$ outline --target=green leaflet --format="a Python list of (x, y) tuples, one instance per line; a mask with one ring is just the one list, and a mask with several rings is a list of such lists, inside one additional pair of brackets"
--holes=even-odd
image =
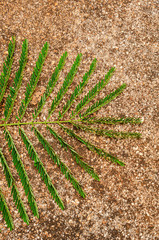
[(60, 59), (59, 63), (54, 72), (52, 75), (51, 79), (50, 79), (46, 88), (46, 90), (41, 98), (39, 104), (38, 102), (38, 106), (36, 110), (35, 108), (35, 116), (33, 113), (33, 119), (35, 120), (41, 111), (46, 102), (46, 101), (52, 92), (59, 77), (59, 75), (65, 64), (65, 63), (67, 56), (67, 52), (65, 52)]
[(31, 185), (30, 185), (28, 177), (23, 164), (20, 158), (20, 156), (16, 148), (12, 138), (11, 135), (7, 129), (6, 128), (4, 132), (5, 134), (5, 139), (6, 139), (8, 143), (9, 151), (11, 151), (12, 156), (14, 165), (16, 168), (22, 183), (23, 187), (25, 191), (26, 196), (28, 196), (28, 201), (31, 209), (35, 217), (36, 215), (39, 219), (39, 216), (37, 206), (33, 192)]
[(126, 84), (125, 83), (123, 84), (117, 89), (113, 92), (112, 92), (109, 94), (103, 99), (101, 99), (94, 104), (90, 107), (82, 114), (82, 118), (84, 118), (100, 109), (102, 107), (110, 102), (114, 99), (121, 93), (122, 93), (125, 88), (126, 88)]
[(76, 134), (70, 129), (69, 129), (63, 125), (61, 124), (58, 125), (61, 126), (68, 134), (69, 135), (72, 137), (73, 137), (78, 140), (78, 141), (82, 143), (90, 150), (97, 153), (100, 156), (105, 158), (122, 166), (123, 166), (126, 164), (122, 162), (117, 158), (106, 152), (105, 151), (105, 150), (99, 148), (89, 142), (83, 138)]
[(0, 161), (2, 165), (3, 169), (6, 179), (8, 186), (9, 187), (11, 187), (13, 182), (13, 178), (8, 166), (8, 165), (2, 152), (0, 148)]
[(83, 77), (83, 81), (79, 83), (79, 84), (75, 89), (73, 93), (72, 93), (70, 98), (66, 103), (63, 108), (62, 113), (59, 113), (59, 119), (61, 119), (71, 106), (74, 101), (82, 92), (84, 88), (88, 82), (88, 81), (90, 78), (92, 73), (94, 72), (96, 65), (97, 60), (95, 58), (92, 62), (92, 65), (91, 63), (89, 71), (85, 73), (85, 75)]
[(15, 205), (16, 205), (21, 217), (25, 223), (29, 224), (29, 219), (24, 206), (22, 201), (18, 190), (16, 186), (15, 181), (9, 169), (9, 167), (3, 154), (1, 150), (0, 151), (0, 161), (2, 165), (3, 169), (6, 179), (7, 183), (8, 183), (8, 187), (12, 187), (11, 194), (13, 195), (13, 199), (15, 203)]
[(97, 134), (95, 135), (105, 136), (111, 138), (121, 139), (130, 138), (140, 138), (141, 136), (141, 134), (136, 132), (119, 132), (111, 130), (94, 128), (91, 128), (85, 125), (82, 125), (74, 123), (73, 124), (76, 128), (81, 129), (87, 132), (91, 132)]
[(20, 126), (19, 129), (19, 134), (20, 134), (25, 145), (28, 151), (28, 153), (30, 157), (34, 162), (34, 165), (38, 170), (47, 187), (56, 203), (57, 203), (62, 210), (64, 209), (64, 205), (62, 201), (59, 196), (57, 191), (52, 183), (51, 179), (48, 174), (37, 154), (32, 144), (28, 138), (24, 131)]
[(142, 122), (143, 121), (139, 118), (129, 118), (131, 117), (123, 118), (117, 118), (119, 119), (108, 117), (103, 118), (87, 117), (83, 118), (85, 119), (81, 119), (81, 122), (89, 124), (97, 124), (95, 123), (102, 124), (112, 125), (123, 124), (141, 124)]
[(19, 119), (17, 116), (17, 118), (20, 122), (26, 111), (28, 105), (32, 98), (32, 95), (35, 89), (39, 79), (42, 69), (43, 65), (47, 55), (48, 49), (49, 46), (47, 42), (46, 42), (43, 47), (40, 54), (39, 53), (39, 57), (36, 63), (36, 67), (35, 67), (31, 77), (30, 84), (29, 82), (26, 88), (25, 97), (25, 98), (26, 99), (22, 100), (21, 105), (18, 111), (19, 115)]
[(47, 128), (50, 132), (55, 138), (56, 139), (60, 142), (61, 146), (67, 151), (68, 148), (71, 152), (73, 158), (76, 162), (78, 164), (83, 168), (84, 168), (84, 170), (90, 174), (94, 179), (99, 181), (99, 176), (95, 173), (94, 169), (82, 160), (82, 156), (81, 156), (75, 151), (73, 147), (66, 143), (67, 142), (63, 140), (61, 136), (56, 133), (53, 129), (48, 126), (47, 127)]
[(7, 227), (11, 228), (9, 229), (11, 230), (15, 229), (14, 228), (13, 220), (10, 213), (4, 197), (2, 193), (1, 187), (0, 189), (0, 211), (2, 211), (3, 216), (7, 224)]
[(49, 110), (49, 114), (47, 118), (47, 120), (48, 120), (55, 109), (59, 104), (63, 97), (67, 91), (69, 87), (73, 81), (75, 74), (76, 74), (81, 61), (82, 55), (83, 54), (78, 54), (78, 55), (67, 76), (64, 81), (62, 86), (59, 91), (56, 98), (53, 101), (50, 109)]
[(72, 116), (70, 116), (70, 119), (73, 119), (84, 107), (85, 106), (102, 90), (108, 83), (115, 70), (115, 68), (111, 68), (105, 76), (105, 77), (104, 81), (103, 79), (96, 84), (88, 93), (88, 94), (84, 96), (84, 97), (76, 107), (74, 112), (72, 112)]
[(12, 41), (9, 42), (8, 50), (8, 54), (7, 59), (6, 59), (4, 64), (3, 65), (3, 72), (1, 73), (0, 80), (0, 104), (2, 100), (5, 93), (5, 92), (8, 82), (9, 76), (10, 78), (11, 69), (13, 61), (13, 56), (15, 48), (15, 37), (12, 37)]
[(6, 123), (9, 118), (13, 109), (14, 103), (18, 93), (20, 87), (22, 82), (22, 77), (23, 71), (25, 67), (27, 60), (28, 45), (28, 41), (25, 39), (22, 46), (22, 51), (21, 56), (19, 62), (19, 69), (16, 73), (16, 75), (14, 79), (13, 85), (14, 86), (10, 87), (10, 96), (9, 94), (6, 100), (4, 115), (6, 117), (3, 119)]
[(74, 187), (84, 199), (86, 196), (81, 186), (78, 182), (74, 177), (70, 170), (60, 159), (51, 146), (47, 141), (40, 133), (37, 129), (37, 128), (34, 127), (34, 132), (37, 137), (39, 141), (43, 146), (44, 148), (52, 159), (57, 165), (60, 169), (61, 171), (65, 176), (67, 180), (71, 180), (70, 181)]

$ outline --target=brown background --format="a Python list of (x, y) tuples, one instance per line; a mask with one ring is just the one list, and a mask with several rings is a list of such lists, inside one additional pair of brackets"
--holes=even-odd
[[(116, 72), (108, 84), (96, 99), (103, 97), (120, 86), (124, 81), (127, 85), (125, 91), (116, 99), (98, 112), (96, 116), (110, 116), (114, 117), (121, 116), (139, 117), (144, 120), (143, 124), (136, 126), (118, 126), (113, 128), (117, 130), (136, 131), (142, 132), (142, 140), (114, 140), (106, 139), (82, 132), (81, 135), (101, 147), (114, 154), (126, 163), (126, 167), (120, 167), (110, 163), (90, 152), (83, 146), (74, 141), (72, 143), (77, 151), (84, 155), (85, 160), (95, 168), (101, 179), (99, 183), (94, 180), (74, 163), (69, 154), (65, 153), (51, 136), (42, 127), (41, 131), (55, 148), (61, 157), (68, 165), (85, 190), (87, 198), (83, 200), (51, 161), (28, 127), (25, 128), (58, 191), (66, 207), (65, 211), (61, 211), (51, 198), (50, 194), (41, 180), (22, 143), (16, 127), (10, 128), (25, 166), (36, 197), (40, 215), (39, 221), (32, 215), (19, 178), (12, 163), (9, 151), (4, 140), (2, 128), (0, 131), (0, 146), (4, 152), (19, 189), (30, 218), (30, 226), (22, 222), (15, 207), (3, 174), (2, 167), (0, 167), (0, 184), (14, 219), (15, 229), (10, 233), (0, 213), (0, 239), (20, 240), (25, 239), (82, 239), (112, 239), (159, 239), (158, 178), (158, 136), (159, 117), (158, 108), (158, 55), (158, 16), (157, 1), (133, 1), (127, 0), (119, 1), (80, 1), (22, 0), (2, 1), (0, 3), (0, 68), (2, 72), (3, 61), (7, 55), (7, 46), (12, 35), (16, 36), (16, 46), (11, 83), (18, 65), (22, 42), (26, 37), (29, 42), (29, 51), (28, 62), (24, 74), (21, 91), (18, 95), (16, 107), (11, 120), (15, 119), (19, 103), (29, 80), (39, 53), (46, 40), (50, 45), (48, 55), (35, 93), (38, 98), (42, 93), (61, 55), (67, 50), (68, 58), (59, 79), (56, 89), (51, 96), (39, 119), (43, 120), (51, 103), (78, 53), (83, 53), (83, 59), (73, 83), (63, 100), (62, 105), (85, 73), (94, 57), (98, 60), (97, 68), (80, 98), (90, 90), (95, 83), (101, 79), (111, 67), (116, 66)], [(37, 102), (34, 97), (23, 120), (29, 120)], [(71, 141), (60, 129), (55, 126), (65, 139)], [(4, 102), (1, 106), (0, 118), (1, 119)], [(52, 118), (56, 118), (58, 110)]]

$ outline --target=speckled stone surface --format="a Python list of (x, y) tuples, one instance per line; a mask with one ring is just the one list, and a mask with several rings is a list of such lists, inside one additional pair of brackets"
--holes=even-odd
[[(74, 88), (79, 83), (94, 57), (98, 60), (97, 67), (88, 84), (78, 101), (101, 79), (111, 67), (116, 66), (116, 71), (109, 83), (95, 99), (100, 99), (124, 83), (128, 86), (121, 95), (109, 104), (98, 111), (97, 116), (106, 116), (119, 117), (123, 116), (138, 117), (143, 118), (143, 123), (136, 126), (127, 125), (114, 127), (113, 129), (127, 131), (138, 131), (142, 133), (142, 139), (118, 140), (111, 140), (83, 132), (79, 133), (89, 140), (117, 156), (126, 163), (125, 167), (117, 166), (106, 161), (88, 150), (83, 146), (68, 137), (55, 125), (55, 129), (70, 143), (84, 156), (85, 160), (95, 168), (100, 177), (100, 183), (94, 180), (74, 163), (70, 155), (61, 150), (60, 145), (41, 127), (41, 131), (51, 144), (55, 146), (55, 150), (70, 168), (83, 187), (87, 195), (86, 199), (82, 199), (51, 161), (31, 131), (29, 126), (24, 128), (34, 145), (66, 207), (64, 211), (60, 210), (51, 197), (23, 146), (16, 127), (10, 128), (25, 166), (36, 197), (40, 216), (39, 220), (32, 215), (19, 178), (11, 161), (11, 157), (3, 137), (2, 129), (0, 129), (0, 146), (3, 150), (13, 175), (16, 179), (19, 190), (30, 218), (30, 223), (28, 227), (20, 218), (7, 185), (1, 165), (0, 169), (0, 185), (5, 196), (14, 220), (15, 229), (10, 233), (0, 213), (0, 239), (11, 240), (49, 239), (60, 240), (111, 240), (115, 239), (138, 240), (159, 240), (159, 181), (158, 177), (159, 165), (159, 111), (159, 105), (158, 92), (159, 88), (158, 73), (158, 52), (159, 48), (158, 37), (158, 1), (126, 0), (110, 1), (88, 1), (82, 0), (78, 1), (24, 0), (0, 0), (0, 71), (2, 71), (3, 62), (7, 54), (8, 43), (12, 35), (16, 36), (16, 47), (11, 82), (18, 67), (22, 41), (27, 38), (29, 42), (29, 51), (28, 62), (24, 74), (21, 92), (18, 96), (15, 111), (12, 117), (14, 121), (20, 100), (24, 97), (25, 88), (29, 80), (37, 57), (46, 40), (49, 44), (49, 50), (37, 88), (35, 92), (36, 96), (43, 92), (48, 81), (59, 60), (60, 56), (67, 50), (68, 58), (59, 79), (58, 83), (41, 115), (38, 119), (44, 120), (47, 110), (60, 87), (78, 53), (82, 52), (83, 58), (79, 70), (67, 94), (61, 103), (64, 103)], [(33, 99), (23, 120), (31, 120), (32, 113), (37, 99)], [(3, 105), (1, 105), (0, 120), (2, 116)]]

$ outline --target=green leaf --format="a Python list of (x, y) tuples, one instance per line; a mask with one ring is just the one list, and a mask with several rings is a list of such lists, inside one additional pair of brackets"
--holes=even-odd
[(47, 126), (47, 128), (50, 132), (55, 138), (56, 139), (58, 140), (63, 148), (65, 148), (66, 152), (69, 149), (71, 152), (73, 158), (76, 162), (79, 165), (87, 172), (96, 180), (99, 180), (99, 176), (95, 172), (93, 168), (94, 167), (89, 166), (87, 163), (82, 160), (84, 158), (78, 154), (72, 146), (67, 143), (67, 142), (63, 140), (61, 136), (56, 133), (51, 127)]
[(126, 84), (125, 83), (123, 84), (113, 92), (112, 92), (105, 97), (106, 98), (101, 99), (91, 106), (82, 114), (82, 118), (84, 118), (91, 114), (92, 114), (98, 110), (102, 107), (110, 102), (116, 98), (119, 94), (123, 92), (123, 91), (126, 87)]
[(21, 56), (19, 62), (19, 69), (16, 73), (16, 75), (14, 79), (13, 85), (10, 89), (10, 95), (8, 95), (5, 106), (4, 117), (5, 115), (5, 121), (6, 123), (9, 118), (13, 109), (14, 103), (17, 96), (19, 90), (22, 83), (23, 71), (25, 67), (27, 60), (28, 45), (28, 41), (25, 39), (22, 46), (22, 51)]
[(96, 134), (97, 135), (103, 136), (111, 138), (119, 139), (132, 138), (140, 138), (141, 136), (141, 134), (136, 132), (123, 132), (121, 131), (119, 132), (111, 130), (104, 129), (92, 128), (89, 127), (85, 125), (82, 125), (74, 123), (73, 124), (76, 128), (81, 129), (87, 132), (91, 132)]
[(41, 98), (39, 104), (38, 102), (38, 106), (36, 110), (35, 108), (35, 114), (33, 115), (33, 119), (35, 120), (41, 111), (46, 102), (46, 101), (49, 97), (53, 90), (57, 81), (58, 81), (59, 75), (65, 64), (65, 63), (67, 56), (67, 52), (65, 52), (61, 57), (59, 63), (54, 72), (52, 75), (51, 79), (50, 79), (46, 88), (46, 90)]
[(111, 68), (105, 76), (105, 77), (104, 81), (103, 79), (96, 84), (88, 93), (88, 94), (84, 96), (84, 97), (76, 107), (74, 112), (70, 118), (71, 119), (72, 119), (94, 98), (108, 83), (115, 70), (115, 68)]
[[(123, 138), (134, 137), (139, 138), (141, 134), (134, 132), (118, 132), (111, 129), (99, 128), (99, 124), (115, 125), (120, 124), (142, 124), (142, 119), (133, 117), (115, 118), (109, 116), (100, 118), (92, 117), (91, 115), (117, 97), (125, 88), (127, 84), (122, 84), (118, 89), (91, 105), (89, 104), (101, 90), (106, 86), (114, 72), (116, 68), (111, 68), (105, 76), (106, 77), (95, 84), (95, 85), (74, 108), (70, 110), (71, 115), (69, 119), (65, 118), (65, 114), (70, 108), (75, 100), (79, 97), (95, 69), (96, 63), (96, 59), (93, 60), (88, 71), (84, 74), (83, 79), (75, 88), (71, 95), (67, 99), (63, 106), (58, 110), (59, 116), (53, 116), (58, 120), (48, 121), (54, 111), (59, 105), (70, 87), (77, 72), (82, 58), (82, 54), (78, 54), (57, 95), (52, 101), (48, 116), (45, 116), (46, 121), (35, 121), (37, 117), (41, 112), (48, 99), (51, 95), (58, 80), (60, 73), (64, 66), (67, 56), (67, 51), (62, 55), (56, 68), (47, 84), (46, 89), (39, 102), (33, 112), (33, 119), (22, 122), (22, 119), (33, 96), (35, 88), (37, 85), (48, 50), (48, 42), (45, 43), (40, 53), (29, 82), (27, 85), (24, 99), (21, 102), (18, 111), (18, 116), (14, 115), (16, 118), (14, 122), (9, 121), (11, 115), (14, 110), (13, 107), (22, 82), (23, 71), (27, 61), (28, 43), (26, 38), (22, 45), (22, 51), (19, 62), (19, 70), (15, 73), (15, 77), (12, 84), (9, 88), (9, 94), (6, 99), (3, 122), (0, 122), (0, 130), (5, 129), (5, 137), (13, 160), (14, 166), (18, 173), (20, 178), (31, 209), (34, 215), (39, 217), (37, 206), (31, 185), (26, 171), (15, 144), (19, 144), (18, 140), (13, 141), (11, 133), (14, 126), (14, 131), (19, 129), (19, 133), (31, 159), (52, 196), (57, 205), (64, 210), (64, 205), (52, 183), (51, 179), (47, 172), (34, 147), (22, 127), (24, 125), (31, 126), (31, 131), (33, 131), (38, 140), (51, 158), (65, 176), (65, 178), (71, 182), (73, 186), (84, 199), (86, 195), (80, 183), (75, 178), (70, 170), (57, 154), (49, 143), (42, 135), (35, 126), (41, 127), (44, 125), (49, 132), (58, 142), (64, 150), (71, 153), (73, 160), (95, 179), (99, 181), (99, 177), (92, 167), (88, 165), (83, 157), (56, 131), (50, 125), (55, 124), (59, 125), (67, 134), (86, 146), (89, 150), (99, 155), (99, 156), (123, 166), (125, 165), (116, 157), (88, 141), (73, 131), (72, 127), (81, 131), (85, 131), (99, 135), (114, 138)], [(2, 150), (0, 150), (0, 160), (7, 183), (16, 206), (23, 221), (29, 224), (29, 219), (22, 201), (14, 178), (11, 172)], [(15, 39), (13, 36), (8, 48), (8, 55), (3, 65), (3, 69), (0, 78), (0, 103), (6, 94), (8, 80), (10, 76), (15, 46)], [(8, 227), (12, 230), (14, 228), (12, 219), (3, 195), (0, 188), (0, 209), (6, 222)], [(88, 103), (88, 108), (85, 112), (81, 112)], [(1, 143), (4, 149), (6, 145), (5, 140)], [(78, 119), (74, 119), (78, 113)]]
[(63, 97), (67, 91), (69, 87), (73, 81), (74, 77), (78, 70), (78, 68), (80, 64), (82, 56), (82, 54), (78, 54), (78, 55), (67, 76), (65, 79), (63, 84), (58, 93), (56, 98), (53, 101), (50, 109), (49, 110), (49, 114), (47, 118), (48, 119), (49, 119), (51, 115), (54, 111), (55, 109), (59, 104)]
[(85, 118), (81, 120), (81, 122), (89, 124), (97, 124), (95, 123), (102, 124), (112, 125), (123, 124), (141, 124), (142, 122), (143, 121), (139, 118), (132, 118), (128, 117), (124, 118), (118, 118), (104, 117), (100, 118), (90, 117), (85, 117)]
[(31, 184), (29, 182), (28, 176), (26, 171), (25, 170), (24, 166), (20, 158), (20, 156), (17, 150), (12, 137), (8, 130), (6, 128), (4, 132), (5, 134), (5, 139), (6, 139), (8, 143), (9, 151), (11, 152), (13, 160), (14, 165), (16, 168), (22, 183), (23, 187), (25, 191), (26, 196), (28, 196), (28, 201), (31, 209), (34, 214), (35, 217), (36, 215), (39, 219), (39, 216), (37, 206), (33, 192)]
[(19, 133), (22, 138), (23, 141), (25, 145), (27, 150), (30, 157), (34, 162), (34, 165), (38, 170), (47, 187), (51, 194), (53, 198), (62, 210), (64, 209), (64, 205), (62, 201), (59, 196), (57, 191), (52, 183), (51, 179), (48, 174), (46, 170), (43, 165), (42, 161), (40, 160), (36, 151), (32, 144), (28, 138), (24, 131), (20, 126), (19, 129)]
[(9, 42), (8, 51), (8, 55), (6, 59), (4, 64), (3, 65), (3, 72), (1, 73), (0, 80), (0, 104), (2, 100), (5, 93), (5, 91), (7, 86), (11, 71), (12, 64), (13, 62), (13, 56), (15, 48), (15, 37), (12, 37), (12, 41)]
[(26, 111), (28, 105), (32, 98), (33, 93), (37, 85), (38, 81), (39, 80), (43, 65), (47, 55), (49, 44), (46, 42), (43, 47), (40, 54), (39, 53), (39, 57), (36, 63), (36, 67), (35, 67), (31, 77), (30, 81), (27, 86), (26, 89), (25, 95), (25, 99), (23, 101), (22, 99), (21, 105), (18, 111), (19, 115), (19, 120), (20, 122)]
[(10, 230), (13, 230), (14, 228), (13, 220), (10, 213), (4, 197), (2, 193), (1, 187), (0, 189), (0, 211), (2, 211), (3, 217), (5, 220), (8, 228), (10, 228)]
[(8, 183), (8, 187), (12, 187), (11, 194), (13, 195), (13, 199), (15, 203), (15, 205), (16, 205), (21, 217), (25, 223), (29, 224), (29, 219), (25, 209), (24, 205), (22, 201), (18, 190), (16, 186), (15, 181), (10, 171), (9, 167), (5, 158), (0, 148), (0, 161), (2, 165), (3, 169), (6, 179), (7, 183)]
[(88, 81), (90, 78), (92, 73), (94, 72), (96, 65), (97, 60), (95, 58), (90, 66), (90, 68), (88, 72), (87, 71), (83, 77), (83, 81), (79, 83), (79, 84), (75, 89), (73, 93), (72, 93), (70, 98), (66, 103), (63, 108), (62, 113), (59, 113), (59, 119), (61, 119), (71, 106), (76, 98), (81, 94), (84, 88), (88, 82)]
[(99, 148), (89, 142), (80, 136), (76, 134), (70, 129), (69, 129), (63, 125), (61, 124), (59, 124), (65, 131), (69, 135), (72, 137), (73, 137), (78, 140), (78, 141), (82, 143), (90, 150), (97, 153), (99, 156), (104, 157), (104, 158), (116, 163), (122, 166), (126, 165), (124, 164), (126, 163), (121, 162), (119, 159), (114, 156), (113, 156), (105, 151), (105, 150)]
[(61, 171), (65, 176), (71, 182), (74, 187), (84, 199), (86, 195), (85, 195), (84, 191), (83, 191), (81, 186), (77, 180), (76, 180), (71, 172), (71, 171), (61, 160), (55, 152), (51, 146), (47, 141), (40, 133), (37, 129), (37, 128), (34, 127), (34, 132), (37, 137), (39, 141), (43, 146), (45, 150), (46, 150), (48, 154), (61, 170)]

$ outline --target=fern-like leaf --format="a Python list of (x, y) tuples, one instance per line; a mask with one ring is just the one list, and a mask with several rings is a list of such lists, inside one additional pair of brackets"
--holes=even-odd
[(45, 150), (46, 150), (48, 154), (57, 165), (59, 167), (60, 167), (61, 172), (65, 175), (66, 179), (70, 181), (74, 187), (84, 199), (86, 196), (80, 184), (75, 178), (71, 172), (71, 171), (61, 160), (55, 152), (51, 146), (47, 141), (40, 133), (37, 129), (37, 128), (34, 127), (34, 132), (37, 137), (39, 141), (43, 146)]
[(22, 46), (22, 51), (21, 56), (19, 62), (19, 69), (16, 73), (16, 75), (14, 79), (13, 85), (14, 86), (10, 87), (10, 96), (9, 94), (6, 100), (4, 115), (6, 117), (3, 119), (6, 123), (8, 120), (13, 109), (14, 103), (18, 93), (20, 87), (22, 82), (23, 72), (24, 69), (27, 61), (28, 45), (28, 41), (25, 39)]
[(9, 167), (5, 158), (1, 150), (0, 151), (0, 161), (2, 165), (3, 169), (6, 179), (7, 183), (8, 183), (8, 187), (12, 187), (11, 194), (13, 195), (13, 199), (15, 203), (15, 205), (16, 205), (21, 217), (25, 223), (29, 224), (29, 219), (24, 206), (22, 201), (18, 190), (16, 186), (15, 181), (10, 171)]
[(65, 52), (60, 59), (59, 63), (54, 72), (52, 75), (51, 79), (50, 79), (46, 88), (46, 90), (40, 100), (38, 104), (37, 110), (36, 108), (35, 110), (35, 114), (33, 114), (33, 119), (35, 120), (41, 111), (46, 102), (46, 101), (52, 92), (59, 77), (59, 75), (65, 64), (65, 63), (67, 56), (67, 52)]
[[(4, 112), (4, 118), (0, 124), (0, 128), (4, 129), (5, 138), (8, 144), (12, 157), (14, 165), (18, 173), (20, 178), (31, 209), (35, 216), (39, 217), (37, 206), (31, 185), (30, 185), (27, 173), (22, 162), (8, 127), (18, 126), (19, 133), (31, 159), (34, 161), (34, 165), (37, 169), (42, 179), (45, 183), (52, 197), (61, 209), (64, 209), (64, 205), (52, 183), (51, 179), (37, 153), (33, 145), (22, 127), (23, 125), (32, 126), (35, 135), (50, 157), (73, 186), (84, 199), (86, 195), (80, 183), (75, 178), (70, 170), (60, 158), (46, 139), (42, 135), (35, 126), (37, 125), (44, 126), (65, 150), (70, 152), (74, 161), (79, 165), (95, 179), (99, 181), (99, 177), (92, 167), (87, 164), (74, 148), (63, 139), (54, 129), (50, 127), (50, 124), (57, 124), (70, 136), (74, 138), (87, 147), (91, 151), (103, 157), (122, 166), (126, 165), (116, 157), (93, 144), (71, 130), (71, 126), (84, 131), (107, 137), (114, 138), (140, 137), (140, 133), (132, 132), (119, 132), (98, 127), (98, 124), (116, 125), (119, 124), (139, 124), (143, 121), (138, 118), (119, 118), (105, 117), (101, 118), (91, 117), (91, 115), (117, 97), (125, 88), (127, 84), (123, 84), (118, 88), (102, 99), (89, 106), (86, 111), (81, 112), (86, 106), (107, 84), (114, 73), (115, 69), (114, 67), (109, 70), (103, 79), (98, 82), (84, 97), (77, 105), (68, 120), (64, 118), (65, 113), (69, 110), (76, 98), (79, 97), (95, 69), (96, 63), (96, 59), (93, 60), (90, 66), (89, 71), (84, 74), (83, 79), (75, 88), (70, 97), (64, 105), (56, 120), (52, 121), (48, 120), (54, 111), (58, 106), (72, 83), (79, 66), (82, 58), (82, 54), (78, 54), (59, 91), (53, 100), (45, 121), (35, 121), (52, 92), (58, 80), (60, 73), (64, 66), (67, 56), (67, 51), (62, 55), (56, 68), (47, 84), (46, 89), (39, 102), (34, 112), (32, 121), (28, 121), (22, 122), (22, 119), (33, 96), (34, 90), (37, 85), (48, 50), (48, 42), (45, 43), (40, 53), (30, 80), (26, 88), (25, 97), (20, 104), (17, 118), (19, 122), (7, 122), (10, 118), (16, 98), (22, 82), (23, 71), (27, 61), (28, 42), (25, 39), (22, 45), (22, 51), (19, 63), (19, 70), (16, 72), (12, 87), (10, 87), (10, 92), (6, 100)], [(20, 196), (19, 192), (6, 160), (0, 149), (0, 161), (2, 165), (4, 174), (9, 187), (11, 188), (11, 193), (16, 206), (23, 220), (29, 225), (29, 219)], [(6, 92), (7, 84), (11, 71), (15, 46), (15, 37), (9, 42), (8, 55), (3, 66), (3, 71), (0, 77), (0, 103)], [(4, 197), (0, 188), (0, 209), (7, 224), (10, 229), (14, 228), (12, 219)], [(79, 114), (79, 119), (74, 119), (77, 114)], [(68, 123), (70, 127), (66, 127)], [(96, 124), (93, 126), (89, 125)]]
[(32, 98), (32, 95), (35, 89), (39, 79), (42, 69), (43, 65), (47, 55), (48, 49), (49, 46), (47, 42), (46, 42), (43, 47), (40, 54), (39, 53), (39, 57), (36, 63), (36, 67), (35, 67), (31, 77), (30, 83), (28, 83), (25, 94), (25, 99), (22, 100), (21, 105), (18, 111), (19, 115), (20, 116), (16, 118), (20, 121), (21, 121), (26, 111), (28, 105)]
[(49, 119), (51, 115), (54, 111), (55, 109), (59, 104), (63, 97), (67, 91), (69, 87), (73, 81), (75, 74), (76, 74), (81, 61), (82, 55), (83, 54), (78, 54), (78, 55), (67, 76), (64, 81), (62, 86), (59, 91), (56, 98), (53, 101), (50, 109), (49, 110), (49, 114), (47, 118), (48, 119)]
[(67, 132), (68, 135), (75, 138), (76, 139), (80, 142), (82, 143), (90, 150), (97, 153), (100, 156), (105, 158), (122, 166), (126, 165), (124, 164), (126, 163), (121, 162), (119, 159), (112, 155), (108, 153), (104, 150), (97, 147), (86, 140), (80, 136), (74, 133), (74, 131), (68, 128), (61, 124), (58, 125), (61, 126), (64, 131)]
[(51, 194), (53, 198), (62, 210), (64, 209), (64, 205), (60, 197), (59, 196), (57, 191), (52, 183), (51, 179), (43, 165), (43, 164), (39, 158), (37, 153), (35, 149), (30, 141), (27, 136), (23, 129), (20, 126), (19, 129), (19, 133), (25, 145), (27, 150), (30, 157), (34, 162), (34, 165), (38, 170), (41, 176), (42, 180), (44, 180), (45, 183), (48, 188), (48, 189)]
[(103, 79), (96, 84), (88, 93), (88, 94), (84, 96), (84, 97), (76, 107), (74, 112), (72, 112), (72, 116), (70, 116), (70, 119), (73, 119), (87, 104), (102, 90), (108, 83), (115, 70), (114, 66), (113, 68), (111, 68), (105, 76), (105, 77), (104, 81)]
[(8, 54), (7, 59), (6, 59), (4, 64), (3, 65), (3, 72), (1, 73), (0, 80), (0, 104), (2, 100), (5, 93), (5, 92), (8, 82), (9, 76), (10, 78), (11, 69), (13, 61), (13, 56), (15, 48), (15, 37), (12, 37), (12, 41), (9, 42), (8, 50)]
[(13, 219), (12, 218), (6, 202), (3, 193), (2, 195), (2, 191), (0, 187), (0, 211), (2, 211), (3, 216), (6, 222), (8, 229), (9, 227), (11, 231), (12, 230), (14, 229)]
[(88, 72), (87, 71), (83, 77), (83, 81), (79, 83), (79, 84), (75, 89), (73, 93), (72, 93), (70, 98), (66, 103), (63, 108), (62, 113), (59, 113), (59, 118), (60, 120), (69, 109), (73, 103), (76, 98), (81, 94), (83, 90), (95, 69), (97, 60), (96, 61), (96, 57), (92, 62), (92, 65), (91, 63), (90, 68)]
[(39, 215), (36, 202), (35, 199), (35, 197), (33, 193), (32, 187), (29, 182), (28, 176), (26, 172), (23, 164), (20, 158), (20, 156), (14, 143), (13, 139), (11, 135), (7, 129), (5, 129), (5, 137), (8, 143), (9, 151), (11, 151), (12, 156), (14, 165), (16, 168), (22, 183), (23, 187), (25, 191), (26, 196), (28, 196), (28, 201), (31, 209), (34, 214), (35, 217), (36, 215), (39, 219)]
[(63, 140), (61, 136), (54, 131), (51, 127), (47, 126), (47, 128), (50, 132), (55, 138), (56, 139), (60, 142), (61, 146), (66, 150), (69, 149), (71, 152), (73, 158), (76, 162), (79, 165), (94, 178), (94, 179), (99, 181), (99, 176), (95, 172), (93, 168), (93, 167), (90, 166), (82, 160), (83, 157), (78, 154), (72, 146), (68, 144), (65, 140)]

